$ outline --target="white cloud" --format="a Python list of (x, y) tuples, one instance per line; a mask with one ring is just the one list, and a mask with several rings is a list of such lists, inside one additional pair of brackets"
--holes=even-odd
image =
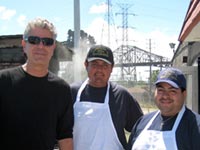
[(110, 26), (110, 39), (109, 37), (110, 41), (110, 45), (109, 43), (108, 36), (108, 25), (106, 21), (102, 18), (99, 17), (99, 18), (94, 19), (92, 23), (89, 25), (87, 29), (84, 29), (87, 33), (94, 37), (97, 44), (103, 44), (111, 47), (112, 48), (116, 48), (116, 41), (115, 43), (116, 35), (114, 39), (112, 36), (114, 36), (111, 34), (115, 33), (114, 31), (114, 27), (112, 26)]
[[(146, 32), (140, 32), (134, 29), (130, 28), (129, 28), (127, 32), (128, 34), (128, 42), (127, 44), (136, 46), (147, 51), (150, 51), (150, 47), (152, 53), (171, 59), (173, 56), (173, 51), (168, 44), (172, 42), (175, 43), (177, 47), (178, 45), (178, 35), (169, 35), (166, 31), (168, 30), (164, 31), (158, 28), (150, 32), (144, 33)], [(122, 35), (123, 31), (122, 28), (117, 28), (116, 26), (112, 25), (111, 25), (109, 29), (110, 31), (110, 45), (108, 42), (108, 25), (106, 21), (102, 18), (97, 18), (87, 27), (89, 28), (85, 29), (86, 32), (94, 37), (97, 44), (103, 44), (109, 46), (114, 50), (115, 49), (122, 44)]]
[(151, 38), (153, 42), (152, 51), (153, 52), (157, 54), (165, 57), (172, 58), (173, 56), (173, 50), (170, 48), (169, 43), (173, 42), (177, 45), (176, 46), (178, 45), (178, 40), (177, 42), (178, 36), (179, 35), (169, 35), (165, 32), (163, 32), (160, 30), (156, 30), (154, 31), (153, 31), (149, 33), (149, 37)]
[(94, 5), (91, 7), (89, 12), (92, 13), (96, 14), (101, 13), (106, 13), (108, 8), (108, 5), (105, 3), (103, 3), (99, 5)]
[(2, 6), (0, 6), (0, 19), (5, 20), (9, 20), (16, 14), (16, 10), (7, 9), (6, 7)]
[(2, 6), (0, 6), (0, 12), (3, 12), (6, 8)]
[(25, 27), (26, 23), (26, 16), (24, 15), (20, 15), (17, 19), (18, 24), (22, 27)]

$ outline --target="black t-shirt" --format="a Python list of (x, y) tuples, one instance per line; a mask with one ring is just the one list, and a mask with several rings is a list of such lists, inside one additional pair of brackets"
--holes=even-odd
[[(143, 115), (142, 111), (138, 103), (128, 91), (124, 88), (123, 87), (113, 83), (111, 83), (109, 93), (109, 104), (111, 115), (113, 122), (115, 128), (119, 139), (125, 149), (127, 145), (126, 137), (125, 136), (124, 129), (125, 129), (130, 132), (137, 119)], [(86, 86), (82, 93), (81, 92), (81, 97), (80, 101), (86, 101), (104, 103), (105, 96), (107, 89), (107, 87), (100, 88), (96, 88), (89, 85), (86, 85)], [(71, 85), (72, 95), (73, 101), (75, 102), (78, 90), (80, 88), (81, 84), (82, 83), (75, 83)], [(86, 135), (86, 139), (87, 137), (89, 135)], [(105, 135), (106, 137), (106, 132)]]
[(10, 69), (8, 70), (4, 70), (0, 72), (0, 136), (1, 138), (0, 145), (3, 150), (5, 145), (8, 150), (12, 149), (31, 150), (48, 150), (53, 149), (56, 139), (58, 140), (66, 138), (72, 138), (73, 120), (73, 110), (71, 94), (70, 88), (68, 84), (63, 80), (51, 73), (44, 77), (40, 77), (40, 78), (32, 76), (23, 71), (24, 70), (20, 67)]
[[(200, 137), (200, 115), (193, 112), (187, 108), (186, 109), (180, 122), (176, 131), (176, 139), (178, 150), (199, 150), (200, 148), (200, 141), (199, 143)], [(131, 150), (132, 146), (139, 135), (144, 128), (154, 115), (157, 112), (154, 112), (147, 114), (140, 118), (135, 125), (130, 136), (130, 138), (128, 144), (128, 150)], [(178, 114), (172, 118), (165, 118), (166, 122), (164, 123), (163, 127), (161, 127), (162, 119), (163, 119), (161, 115), (159, 114), (154, 120), (151, 125), (148, 129), (150, 130), (154, 130), (165, 131), (171, 130), (174, 124)]]

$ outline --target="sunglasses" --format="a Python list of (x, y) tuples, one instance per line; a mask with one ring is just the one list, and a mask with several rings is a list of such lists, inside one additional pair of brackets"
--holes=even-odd
[(41, 38), (36, 36), (30, 36), (24, 39), (25, 41), (30, 43), (31, 44), (37, 45), (40, 44), (41, 40), (43, 44), (45, 46), (52, 46), (54, 42), (54, 39), (50, 38), (46, 38), (45, 36), (45, 38)]

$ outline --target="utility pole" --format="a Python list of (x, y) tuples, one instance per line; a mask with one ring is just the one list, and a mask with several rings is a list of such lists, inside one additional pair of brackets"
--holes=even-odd
[(149, 68), (150, 66), (149, 71), (149, 100), (151, 103), (152, 97), (152, 81), (151, 83), (152, 75), (152, 64), (151, 51), (151, 47), (152, 47), (151, 43), (151, 39), (149, 39), (149, 56), (150, 64)]
[(81, 70), (80, 66), (82, 66), (78, 63), (75, 62), (82, 62), (80, 61), (79, 61), (81, 57), (82, 51), (80, 51), (80, 1), (78, 0), (74, 0), (74, 53), (75, 53), (73, 57), (74, 73), (74, 81), (81, 81)]
[(75, 51), (79, 50), (80, 46), (80, 1), (78, 0), (74, 0), (74, 47)]
[(107, 0), (108, 11), (107, 15), (108, 14), (107, 18), (108, 26), (108, 45), (110, 48), (110, 8), (111, 2), (110, 1), (112, 0)]

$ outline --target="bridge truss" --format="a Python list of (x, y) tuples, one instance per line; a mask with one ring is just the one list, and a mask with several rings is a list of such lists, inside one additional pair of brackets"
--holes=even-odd
[(151, 73), (151, 67), (153, 66), (160, 67), (160, 69), (163, 67), (171, 66), (171, 62), (169, 59), (169, 58), (157, 55), (147, 51), (139, 48), (135, 46), (126, 45), (122, 45), (115, 50), (113, 52), (115, 63), (115, 68), (120, 68), (120, 71), (118, 71), (119, 76), (117, 80), (124, 80), (122, 81), (129, 80), (131, 76), (131, 80), (133, 81), (137, 81), (136, 67), (140, 67), (149, 66), (150, 68), (150, 75)]

